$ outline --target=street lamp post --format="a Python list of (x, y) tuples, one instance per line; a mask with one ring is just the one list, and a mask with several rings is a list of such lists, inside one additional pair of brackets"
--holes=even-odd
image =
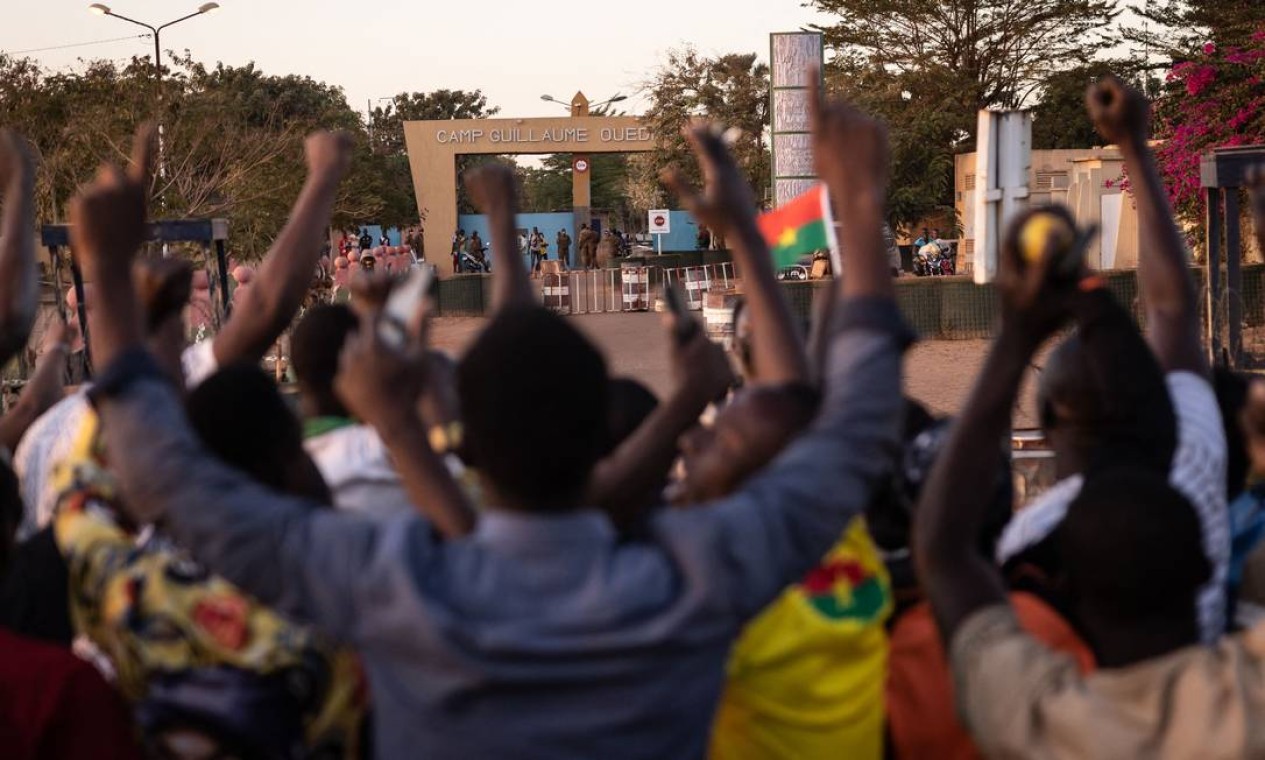
[[(148, 29), (152, 34), (154, 41), (154, 80), (160, 106), (163, 100), (160, 34), (163, 30), (189, 19), (217, 11), (220, 7), (217, 2), (205, 2), (194, 12), (159, 26), (154, 26), (113, 12), (109, 6), (99, 3), (88, 5), (88, 11), (96, 15), (109, 16)], [(158, 125), (159, 138), (158, 147), (158, 166), (160, 178), (165, 178), (165, 170), (162, 121), (160, 107)]]
[[(573, 228), (578, 232), (581, 224), (587, 224), (591, 219), (591, 172), (592, 162), (587, 154), (572, 154), (573, 194)], [(577, 92), (569, 103), (561, 101), (547, 94), (540, 96), (543, 101), (559, 104), (568, 109), (572, 118), (588, 117), (592, 111), (627, 99), (626, 95), (618, 94), (607, 100), (593, 105), (582, 92)]]

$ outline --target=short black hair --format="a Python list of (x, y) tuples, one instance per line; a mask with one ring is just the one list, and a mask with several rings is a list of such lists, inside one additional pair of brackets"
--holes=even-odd
[(1127, 622), (1161, 619), (1179, 621), (1194, 620), (1198, 590), (1211, 576), (1211, 567), (1204, 550), (1202, 527), (1192, 504), (1169, 484), (1165, 473), (1139, 467), (1114, 467), (1088, 473), (1083, 487), (1071, 504), (1055, 535), (1070, 595), (1106, 618)]
[(486, 327), (459, 364), (457, 381), (467, 452), (473, 466), (479, 469), (501, 493), (520, 501), (525, 508), (542, 511), (563, 511), (578, 507), (594, 466), (607, 447), (610, 391), (605, 362), (598, 349), (560, 317), (538, 306), (507, 308)]
[(610, 429), (607, 448), (609, 452), (617, 448), (639, 428), (658, 406), (659, 402), (657, 396), (646, 386), (633, 378), (622, 377), (612, 379), (609, 384), (610, 399), (609, 408)]
[(291, 362), (298, 382), (303, 391), (321, 394), (332, 393), (332, 388), (338, 369), (341, 352), (348, 337), (358, 329), (359, 319), (351, 309), (341, 304), (319, 305), (308, 312), (291, 333)]
[[(1171, 462), (1176, 446), (1176, 418), (1167, 396), (1159, 400), (1151, 395), (1139, 393), (1135, 386), (1116, 377), (1107, 377), (1095, 366), (1078, 332), (1073, 332), (1049, 353), (1039, 377), (1037, 399), (1041, 427), (1048, 433), (1057, 428), (1067, 436), (1092, 465), (1138, 465), (1146, 467), (1167, 467)], [(1147, 431), (1146, 439), (1139, 439), (1137, 432), (1141, 427)]]
[(222, 368), (194, 389), (186, 399), (186, 410), (193, 429), (208, 449), (220, 459), (259, 482), (277, 490), (329, 502), (328, 490), (314, 492), (296, 486), (312, 474), (307, 469), (311, 463), (303, 448), (301, 427), (298, 419), (281, 395), (274, 381), (257, 366), (249, 363), (235, 363)]

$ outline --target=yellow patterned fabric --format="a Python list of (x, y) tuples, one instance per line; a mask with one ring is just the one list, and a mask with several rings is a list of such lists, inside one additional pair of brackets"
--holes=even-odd
[(133, 702), (143, 700), (153, 677), (188, 672), (201, 668), (228, 667), (265, 676), (323, 661), (330, 677), (324, 693), (305, 717), (305, 735), (311, 746), (343, 746), (354, 757), (366, 708), (364, 680), (357, 658), (351, 652), (332, 650), (305, 628), (293, 624), (260, 605), (224, 579), (209, 575), (182, 552), (153, 540), (141, 546), (118, 524), (119, 498), (114, 479), (103, 464), (96, 414), (89, 413), (68, 458), (55, 467), (53, 475), (58, 495), (54, 534), (69, 567), (71, 612), (77, 632), (88, 637), (111, 662), (117, 673), (119, 689)]
[(892, 611), (890, 580), (862, 519), (856, 519), (821, 564), (785, 592), (746, 627), (730, 655), (725, 690), (714, 721), (710, 752), (712, 760), (754, 760), (758, 758), (859, 758), (881, 758), (884, 721), (884, 688), (888, 650), (884, 623)]

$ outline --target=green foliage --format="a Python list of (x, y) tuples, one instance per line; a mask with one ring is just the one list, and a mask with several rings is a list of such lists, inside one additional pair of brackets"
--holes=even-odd
[[(907, 228), (928, 216), (953, 209), (954, 153), (973, 151), (978, 109), (1030, 107), (1042, 92), (1063, 93), (1047, 85), (1064, 83), (1053, 78), (1060, 72), (1089, 64), (1096, 54), (1114, 44), (1110, 24), (1116, 13), (1116, 0), (966, 0), (811, 0), (810, 6), (835, 18), (818, 27), (833, 55), (826, 69), (828, 88), (888, 122), (894, 169), (888, 203), (889, 221), (894, 228)], [(1054, 99), (1047, 109), (1048, 126), (1063, 118), (1064, 102)]]
[(1066, 149), (1091, 147), (1103, 143), (1088, 116), (1085, 105), (1085, 93), (1090, 84), (1109, 74), (1128, 77), (1129, 64), (1119, 61), (1102, 61), (1053, 73), (1044, 80), (1041, 87), (1040, 100), (1032, 110), (1033, 120), (1033, 148), (1038, 149)]
[(1160, 66), (1166, 68), (1170, 62), (1189, 60), (1200, 51), (1206, 42), (1222, 48), (1247, 46), (1251, 44), (1252, 35), (1265, 24), (1265, 4), (1257, 0), (1238, 2), (1231, 0), (1149, 0), (1144, 3), (1136, 3), (1130, 8), (1140, 21), (1124, 28), (1123, 38), (1145, 47), (1160, 56)]
[(714, 57), (703, 56), (691, 47), (670, 52), (663, 64), (641, 88), (651, 103), (642, 118), (659, 144), (654, 151), (629, 157), (629, 176), (624, 193), (638, 211), (657, 207), (669, 200), (659, 183), (658, 173), (661, 168), (674, 165), (680, 167), (692, 180), (699, 181), (697, 165), (682, 134), (682, 129), (695, 120), (707, 119), (741, 131), (732, 148), (740, 167), (757, 192), (766, 193), (770, 182), (770, 156), (765, 138), (768, 122), (769, 66), (758, 62), (755, 54), (727, 54)]
[[(523, 184), (523, 209), (527, 212), (552, 212), (572, 209), (573, 175), (572, 154), (555, 154), (545, 158), (540, 167), (529, 167), (520, 170)], [(596, 210), (611, 212), (627, 225), (631, 218), (632, 211), (625, 192), (628, 175), (629, 156), (622, 154), (595, 154), (590, 157), (591, 207)]]
[[(488, 118), (498, 113), (500, 108), (488, 106), (486, 96), (479, 90), (469, 91), (441, 89), (428, 93), (415, 92), (396, 94), (386, 106), (373, 108), (369, 120), (373, 151), (376, 156), (403, 157), (407, 155), (403, 127), (404, 121), (422, 121)], [(384, 180), (390, 187), (399, 189), (404, 197), (393, 197), (403, 210), (411, 207), (410, 218), (416, 218), (416, 204), (408, 162), (388, 160), (380, 163), (380, 170), (386, 173)], [(489, 161), (504, 161), (496, 156), (458, 156), (456, 170), (459, 177), (466, 172)], [(458, 213), (473, 213), (474, 209), (462, 183), (458, 183)]]

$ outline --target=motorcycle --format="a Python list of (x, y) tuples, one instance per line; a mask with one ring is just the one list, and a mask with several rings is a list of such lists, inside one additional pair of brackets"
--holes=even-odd
[(480, 259), (468, 252), (462, 251), (459, 257), (459, 271), (463, 273), (481, 273), (486, 274), (490, 273), (490, 264), (486, 252), (484, 258)]
[(921, 277), (926, 276), (946, 276), (955, 274), (955, 268), (953, 260), (947, 250), (943, 247), (934, 243), (929, 243), (917, 251), (913, 263), (914, 274)]

